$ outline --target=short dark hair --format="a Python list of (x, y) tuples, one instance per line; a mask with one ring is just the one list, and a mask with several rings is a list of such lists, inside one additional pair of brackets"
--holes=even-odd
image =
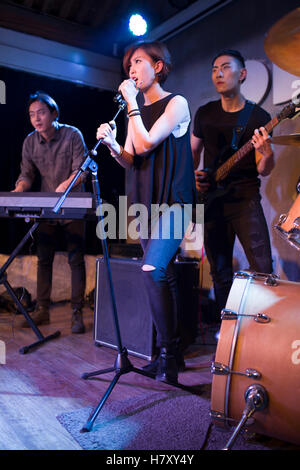
[(238, 60), (240, 64), (244, 69), (245, 67), (245, 61), (243, 57), (239, 51), (230, 49), (223, 49), (215, 56), (212, 62), (212, 66), (213, 66), (215, 61), (218, 57), (226, 55), (231, 56)]
[(158, 41), (139, 41), (128, 47), (124, 54), (123, 63), (123, 67), (126, 74), (129, 75), (130, 60), (132, 56), (137, 49), (142, 49), (151, 57), (154, 62), (158, 62), (160, 59), (163, 63), (163, 67), (161, 71), (158, 75), (158, 79), (159, 83), (164, 83), (168, 76), (170, 72), (172, 67), (171, 56), (167, 47), (162, 43)]
[(53, 98), (49, 95), (48, 94), (41, 91), (38, 91), (30, 95), (28, 103), (28, 109), (33, 102), (38, 101), (39, 101), (46, 104), (51, 113), (55, 111), (57, 112), (57, 116), (56, 121), (59, 117), (59, 108), (57, 104)]

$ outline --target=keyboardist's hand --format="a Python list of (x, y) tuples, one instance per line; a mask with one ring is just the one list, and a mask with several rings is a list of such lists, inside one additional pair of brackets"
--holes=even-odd
[(24, 180), (20, 181), (16, 186), (15, 189), (10, 192), (24, 192), (28, 190), (29, 188), (29, 187), (28, 183)]
[[(76, 174), (76, 172), (73, 172), (68, 179), (59, 184), (55, 190), (55, 192), (59, 192), (63, 193), (66, 191), (70, 184), (73, 180)], [(75, 187), (83, 182), (80, 175), (75, 182), (73, 187)]]
[(59, 185), (57, 187), (55, 190), (55, 192), (57, 192), (64, 193), (68, 187), (68, 183), (65, 181), (63, 182)]

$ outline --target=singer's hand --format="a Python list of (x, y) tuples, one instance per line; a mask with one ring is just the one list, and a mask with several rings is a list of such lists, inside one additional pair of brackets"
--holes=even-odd
[(110, 123), (105, 123), (100, 125), (100, 126), (97, 130), (97, 135), (96, 133), (97, 140), (102, 139), (102, 143), (106, 145), (111, 149), (114, 145), (116, 141), (117, 128), (116, 127), (115, 121), (110, 121)]
[(135, 99), (139, 92), (139, 88), (136, 85), (135, 81), (132, 79), (127, 79), (129, 80), (124, 80), (120, 85), (118, 90), (126, 101), (128, 104), (132, 99), (136, 100)]

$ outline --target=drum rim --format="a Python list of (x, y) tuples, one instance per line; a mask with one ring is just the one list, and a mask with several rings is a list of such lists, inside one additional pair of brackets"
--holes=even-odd
[[(232, 341), (230, 352), (229, 362), (228, 367), (232, 370), (236, 351), (238, 338), (239, 334), (240, 326), (242, 318), (239, 314), (243, 313), (244, 307), (245, 302), (247, 298), (246, 295), (249, 289), (251, 282), (253, 278), (253, 274), (245, 272), (243, 272), (243, 277), (246, 281), (245, 286), (241, 295), (238, 311), (236, 312), (238, 315), (235, 326)], [(225, 399), (225, 403), (224, 410), (225, 418), (228, 419), (229, 417), (229, 402), (232, 374), (228, 374), (226, 384)], [(238, 277), (240, 273), (236, 273), (235, 277)]]

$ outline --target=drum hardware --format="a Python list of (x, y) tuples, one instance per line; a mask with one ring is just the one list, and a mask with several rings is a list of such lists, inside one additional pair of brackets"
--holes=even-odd
[(229, 440), (226, 445), (222, 450), (230, 450), (235, 442), (237, 438), (246, 424), (249, 424), (249, 418), (251, 418), (256, 411), (260, 411), (265, 409), (268, 405), (269, 400), (267, 392), (264, 387), (258, 384), (253, 384), (246, 389), (245, 396), (246, 405), (243, 411), (241, 419)]
[(212, 417), (214, 421), (226, 421), (226, 418), (224, 414), (217, 411), (211, 410), (210, 412), (210, 416)]
[(299, 229), (300, 227), (300, 217), (298, 217), (294, 220), (293, 224), (295, 228)]
[(272, 275), (267, 276), (265, 281), (264, 284), (267, 285), (272, 286), (274, 287), (278, 285), (277, 278), (278, 280), (278, 276), (274, 274), (270, 274)]
[[(211, 416), (213, 422), (219, 425), (221, 424), (221, 426), (217, 429), (220, 431), (227, 432), (228, 430), (232, 430), (232, 426), (237, 426), (238, 422), (238, 420), (229, 417), (224, 414), (214, 410), (210, 410), (210, 418)], [(245, 434), (252, 432), (248, 429), (248, 425), (249, 427), (255, 423), (255, 422), (254, 418), (249, 417), (247, 421), (247, 428), (243, 430)]]
[(279, 216), (278, 225), (279, 225), (283, 224), (287, 219), (288, 214), (287, 216), (287, 214), (282, 214)]
[(232, 429), (232, 425), (237, 425), (238, 421), (234, 419), (229, 417), (226, 417), (225, 414), (219, 412), (214, 410), (210, 410), (210, 415), (213, 421), (217, 423), (218, 422), (226, 425), (226, 429), (223, 429), (221, 426), (220, 430), (225, 432), (229, 429), (228, 428)]
[(297, 231), (293, 232), (292, 230), (288, 235), (287, 240), (290, 245), (298, 250), (300, 250), (300, 234), (297, 229)]
[[(281, 214), (279, 218), (278, 225), (282, 225), (287, 219), (288, 215), (286, 214)], [(293, 226), (297, 229), (299, 229), (300, 227), (300, 217), (297, 217), (293, 222)]]
[(251, 378), (257, 379), (257, 380), (261, 379), (261, 373), (254, 369), (248, 368), (244, 371), (246, 372), (235, 371), (231, 369), (227, 366), (224, 364), (217, 362), (213, 362), (211, 366), (211, 372), (212, 374), (221, 375), (230, 375), (232, 374), (245, 376)]
[(235, 273), (234, 278), (245, 279), (263, 279), (265, 280), (264, 284), (266, 285), (273, 286), (277, 286), (278, 284), (277, 280), (279, 279), (279, 276), (273, 273), (271, 274), (260, 273), (248, 271), (239, 271)]
[(254, 318), (255, 321), (259, 323), (269, 323), (271, 320), (269, 316), (265, 314), (259, 313), (254, 315), (252, 314), (240, 314), (228, 309), (222, 309), (221, 314), (221, 320), (235, 320), (239, 317), (250, 317)]
[[(294, 248), (295, 248), (300, 251), (300, 232), (299, 228), (293, 228), (288, 231), (290, 232), (285, 232), (281, 227), (279, 222), (277, 226), (276, 224), (274, 227), (278, 232), (278, 234)], [(299, 227), (299, 225), (296, 226)]]

